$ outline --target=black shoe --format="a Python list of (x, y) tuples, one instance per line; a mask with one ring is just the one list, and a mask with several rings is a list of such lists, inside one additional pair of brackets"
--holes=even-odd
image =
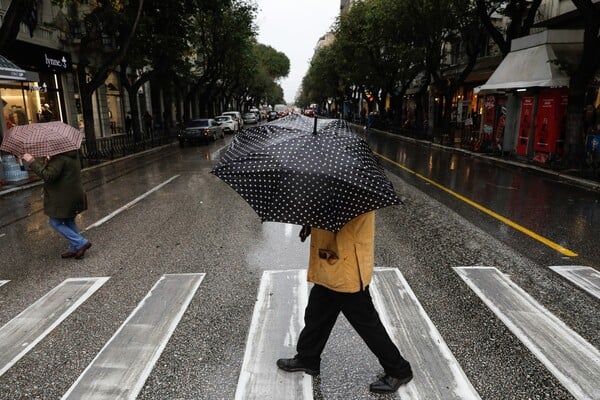
[(412, 371), (410, 371), (404, 376), (397, 378), (393, 377), (387, 374), (385, 374), (376, 381), (370, 384), (370, 391), (376, 393), (391, 393), (397, 391), (402, 384), (405, 384), (411, 381), (413, 377)]
[(86, 251), (93, 245), (89, 241), (78, 250), (76, 252), (74, 255), (74, 258), (77, 259), (81, 259), (83, 258)]
[(281, 369), (285, 371), (290, 372), (302, 371), (312, 376), (316, 376), (320, 374), (319, 368), (311, 368), (305, 365), (295, 357), (294, 358), (282, 359), (277, 360), (277, 366)]

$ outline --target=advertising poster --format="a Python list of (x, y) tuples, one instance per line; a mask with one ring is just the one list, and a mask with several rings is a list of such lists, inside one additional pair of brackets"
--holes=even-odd
[(496, 108), (496, 101), (495, 96), (489, 95), (485, 97), (483, 109), (483, 118), (482, 122), (483, 126), (483, 141), (491, 141), (493, 136), (495, 122)]
[(507, 114), (507, 97), (500, 97), (497, 102), (498, 116), (498, 120), (496, 125), (495, 134), (495, 141), (496, 145), (502, 147)]
[(517, 146), (516, 150), (517, 154), (525, 156), (527, 155), (527, 149), (529, 141), (534, 103), (534, 97), (523, 97), (522, 99), (521, 112), (519, 124), (519, 129), (517, 141)]
[(558, 89), (549, 89), (540, 93), (538, 104), (536, 120), (536, 130), (534, 148), (535, 152), (541, 152), (549, 154), (560, 154), (562, 151), (562, 144), (564, 136), (566, 108), (568, 99), (566, 91)]

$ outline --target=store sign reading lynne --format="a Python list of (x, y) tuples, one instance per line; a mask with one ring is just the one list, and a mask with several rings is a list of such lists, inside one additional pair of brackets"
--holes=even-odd
[(29, 91), (36, 91), (43, 92), (47, 92), (47, 85), (44, 81), (41, 86), (33, 85), (29, 85)]
[(46, 66), (50, 69), (56, 69), (67, 70), (67, 61), (65, 57), (63, 55), (62, 59), (58, 59), (47, 56), (49, 55), (44, 53)]

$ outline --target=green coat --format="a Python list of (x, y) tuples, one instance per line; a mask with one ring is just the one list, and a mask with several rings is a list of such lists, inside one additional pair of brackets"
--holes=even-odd
[(44, 180), (44, 185), (43, 189), (44, 197), (44, 211), (47, 216), (54, 218), (71, 218), (75, 216), (84, 209), (84, 192), (81, 180), (81, 169), (77, 151), (71, 151), (53, 156), (48, 160), (41, 158), (36, 158), (30, 165), (30, 169), (35, 172), (38, 176)]

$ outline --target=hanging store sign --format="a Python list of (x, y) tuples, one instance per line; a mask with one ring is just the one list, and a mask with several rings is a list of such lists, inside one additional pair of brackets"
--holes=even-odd
[(72, 61), (69, 53), (51, 48), (36, 45), (22, 41), (18, 41), (7, 50), (7, 55), (16, 63), (28, 70), (41, 71), (48, 71), (54, 73), (64, 73), (72, 71)]

